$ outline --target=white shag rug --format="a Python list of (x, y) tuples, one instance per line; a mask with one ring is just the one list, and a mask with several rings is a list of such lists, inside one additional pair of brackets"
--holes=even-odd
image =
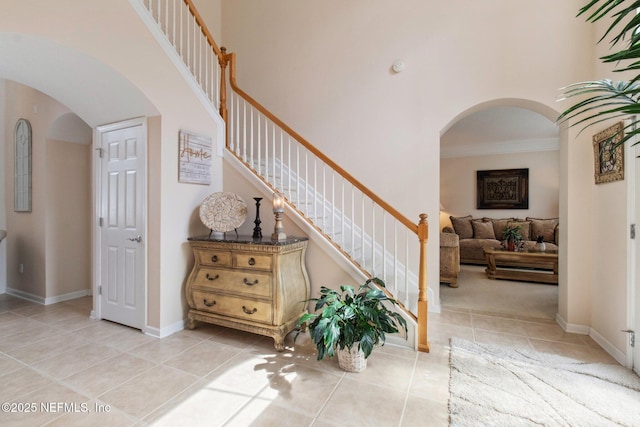
[(596, 363), (587, 363), (559, 356), (536, 352), (476, 343), (456, 338), (451, 338), (450, 367), (451, 371), (449, 409), (451, 426), (577, 426), (640, 426), (640, 378), (631, 371), (621, 366)]

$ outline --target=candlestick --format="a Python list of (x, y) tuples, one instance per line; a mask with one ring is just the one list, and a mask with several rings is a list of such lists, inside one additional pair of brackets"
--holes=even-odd
[(273, 204), (273, 211), (275, 215), (275, 223), (274, 232), (272, 235), (272, 240), (282, 241), (286, 239), (286, 235), (284, 231), (282, 220), (283, 215), (284, 211), (284, 201), (281, 195), (277, 193), (274, 193)]
[(284, 201), (282, 197), (279, 193), (274, 193), (273, 200), (273, 211), (274, 213), (279, 212), (284, 212)]
[(254, 222), (255, 226), (253, 230), (253, 235), (251, 236), (255, 239), (260, 239), (262, 238), (262, 234), (261, 227), (260, 228), (261, 221), (259, 216), (260, 210), (260, 201), (263, 199), (260, 197), (255, 197), (254, 199), (256, 203), (256, 217)]

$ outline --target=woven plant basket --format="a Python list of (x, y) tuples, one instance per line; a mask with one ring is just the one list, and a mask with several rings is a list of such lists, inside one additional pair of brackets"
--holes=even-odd
[(346, 347), (342, 349), (337, 348), (337, 353), (339, 365), (342, 369), (348, 372), (361, 372), (366, 368), (367, 364), (367, 360), (364, 355), (364, 352), (359, 348), (359, 344), (355, 343), (350, 350)]

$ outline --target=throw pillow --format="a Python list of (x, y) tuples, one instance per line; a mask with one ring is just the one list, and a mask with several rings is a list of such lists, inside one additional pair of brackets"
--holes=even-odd
[(522, 240), (526, 241), (531, 240), (530, 235), (531, 237), (530, 229), (531, 225), (531, 221), (511, 221), (507, 223), (507, 227), (518, 226), (520, 226), (520, 232)]
[(555, 230), (559, 223), (559, 219), (557, 218), (543, 219), (527, 217), (526, 219), (531, 222), (531, 240), (535, 240), (537, 236), (542, 235), (544, 242), (555, 243)]
[(514, 218), (495, 219), (489, 218), (484, 218), (483, 221), (492, 223), (494, 231), (495, 239), (502, 240), (503, 234), (508, 222), (514, 221)]
[(470, 215), (463, 217), (456, 217), (450, 216), (451, 221), (455, 232), (459, 237), (461, 239), (466, 239), (473, 238), (473, 229), (471, 223), (472, 216)]
[(475, 220), (471, 222), (475, 239), (496, 239), (492, 223), (481, 221)]

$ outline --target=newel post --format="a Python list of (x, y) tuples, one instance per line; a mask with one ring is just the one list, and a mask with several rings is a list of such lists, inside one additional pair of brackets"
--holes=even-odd
[(428, 321), (428, 309), (427, 286), (427, 252), (428, 230), (427, 214), (419, 214), (420, 220), (418, 224), (418, 235), (420, 246), (420, 254), (418, 280), (419, 291), (418, 298), (418, 351), (430, 352), (427, 329)]
[[(228, 114), (226, 105), (227, 101), (226, 96), (226, 69), (228, 62), (226, 51), (226, 47), (222, 46), (220, 49), (221, 53), (218, 58), (221, 69), (220, 94), (220, 103), (219, 112), (225, 123), (228, 127), (227, 117), (227, 113)], [(228, 135), (226, 142), (228, 147)], [(226, 132), (227, 136), (228, 132)]]

